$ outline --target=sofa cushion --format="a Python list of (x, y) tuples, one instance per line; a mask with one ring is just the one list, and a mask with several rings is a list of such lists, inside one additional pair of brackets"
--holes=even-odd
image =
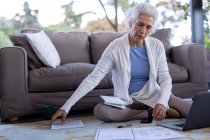
[[(124, 35), (127, 32), (95, 32), (90, 34), (90, 46), (91, 44), (90, 50), (91, 62), (94, 64), (96, 64), (100, 58), (102, 54), (105, 49), (109, 44), (111, 42), (115, 39), (120, 37)], [(170, 28), (165, 28), (167, 29), (157, 29), (155, 33), (151, 35), (151, 36), (156, 38), (160, 40), (163, 44), (167, 53), (168, 48), (172, 47), (171, 46), (170, 44), (171, 30)], [(168, 60), (170, 61), (169, 55), (166, 54)]]
[[(82, 81), (84, 79), (92, 72), (95, 67), (95, 65), (86, 63), (70, 63), (54, 68), (44, 67), (37, 69), (29, 71), (29, 90), (30, 92), (47, 91), (56, 91), (71, 90), (75, 90), (79, 85)], [(105, 88), (111, 88), (112, 86), (111, 77), (111, 73), (109, 73), (100, 83), (96, 88), (100, 89), (100, 88), (104, 89)]]
[(28, 41), (27, 40), (27, 36), (24, 34), (19, 34), (17, 35), (9, 35), (10, 39), (14, 46), (18, 46), (21, 47), (25, 49), (27, 53), (28, 63), (29, 69), (35, 69), (41, 67), (45, 66), (44, 65), (39, 59), (34, 52), (31, 47)]
[[(61, 65), (69, 63), (82, 62), (86, 63), (90, 63), (89, 49), (88, 44), (88, 33), (86, 32), (78, 32), (74, 31), (76, 32), (45, 32), (52, 42), (56, 48), (60, 56), (61, 60)], [(36, 56), (27, 40), (26, 36), (22, 34), (18, 35), (10, 35), (10, 38), (14, 45), (22, 47), (28, 50), (27, 53), (30, 51), (30, 55), (35, 56)], [(39, 58), (35, 57), (30, 57), (31, 61), (29, 63), (30, 69), (34, 69), (39, 68), (44, 65), (39, 63), (35, 65), (33, 64), (35, 63), (30, 63), (32, 61), (33, 62), (41, 62), (36, 60)], [(36, 33), (40, 31), (41, 30), (31, 29), (24, 29), (20, 31), (22, 32), (20, 33)], [(14, 40), (14, 36), (19, 36), (17, 37)], [(20, 39), (21, 39), (21, 41), (17, 40)]]
[(103, 52), (110, 43), (111, 42), (115, 39), (120, 37), (124, 35), (127, 32), (94, 32), (96, 33), (91, 33), (90, 36), (90, 52), (91, 62), (94, 64), (96, 64), (100, 58)]
[(171, 29), (169, 28), (165, 28), (161, 29), (156, 29), (156, 32), (150, 36), (158, 39), (163, 43), (163, 44), (166, 50), (170, 48), (171, 48), (171, 43), (170, 45), (171, 37)]
[(60, 54), (61, 60), (61, 64), (73, 63), (80, 62), (86, 63), (90, 63), (89, 46), (88, 32), (80, 32), (74, 31), (76, 32), (46, 32), (46, 33), (49, 37), (57, 49), (59, 54)]
[(171, 76), (173, 84), (174, 83), (180, 83), (189, 81), (188, 77), (188, 73), (186, 68), (182, 66), (176, 64), (170, 63), (169, 64), (168, 62), (169, 72)]
[(51, 41), (46, 34), (42, 31), (41, 31), (37, 33), (28, 33), (26, 34), (28, 41), (35, 53), (42, 62), (47, 66), (55, 68), (56, 66), (60, 65), (60, 57), (55, 47)]
[(155, 33), (150, 36), (158, 39), (161, 40), (161, 41), (163, 44), (165, 48), (167, 60), (167, 62), (172, 62), (171, 59), (171, 50), (170, 52), (171, 44), (170, 42), (171, 38), (171, 29), (169, 28), (165, 28), (161, 29), (157, 29)]

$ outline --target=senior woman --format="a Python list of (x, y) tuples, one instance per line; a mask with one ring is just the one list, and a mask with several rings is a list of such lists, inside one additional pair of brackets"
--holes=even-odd
[[(94, 114), (100, 119), (104, 121), (127, 121), (135, 119), (153, 119), (157, 121), (164, 119), (169, 106), (176, 109), (183, 116), (187, 116), (191, 106), (191, 104), (171, 94), (172, 82), (168, 69), (164, 48), (162, 43), (157, 39), (148, 36), (155, 31), (155, 26), (157, 23), (158, 12), (156, 8), (146, 3), (141, 3), (127, 10), (125, 21), (130, 29), (129, 32), (120, 38), (116, 39), (106, 48), (92, 73), (86, 77), (71, 97), (66, 102), (51, 118), (51, 124), (60, 116), (63, 124), (69, 111), (73, 105), (90, 91), (95, 88), (110, 70), (112, 70), (112, 79), (114, 87), (114, 95), (124, 100), (127, 104), (126, 109), (120, 109), (99, 103), (94, 109)], [(135, 103), (143, 104), (152, 108), (153, 109), (146, 110), (138, 109), (131, 106)]]

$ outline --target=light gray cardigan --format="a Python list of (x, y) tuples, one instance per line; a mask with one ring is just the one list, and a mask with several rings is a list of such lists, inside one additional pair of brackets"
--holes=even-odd
[(166, 59), (165, 52), (163, 45), (160, 41), (154, 38), (150, 37), (145, 37), (145, 44), (147, 52), (150, 65), (150, 69), (149, 80), (139, 92), (132, 93), (129, 97), (128, 89), (130, 81), (131, 76), (130, 75), (131, 64), (130, 63), (130, 47), (129, 42), (128, 33), (120, 38), (116, 39), (112, 42), (110, 44), (105, 50), (92, 73), (87, 76), (79, 86), (74, 93), (66, 102), (66, 103), (60, 108), (68, 113), (72, 106), (80, 99), (84, 96), (90, 91), (95, 88), (110, 70), (112, 70), (112, 80), (114, 88), (114, 96), (117, 96), (124, 100), (127, 104), (131, 104), (133, 101), (132, 99), (139, 101), (153, 108), (157, 103), (164, 105), (168, 110), (168, 103), (171, 92), (172, 85), (171, 80), (169, 73)]

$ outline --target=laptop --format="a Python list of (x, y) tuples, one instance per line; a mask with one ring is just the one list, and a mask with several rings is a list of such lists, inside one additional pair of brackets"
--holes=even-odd
[(209, 109), (210, 103), (210, 93), (206, 93), (208, 92), (204, 93), (200, 93), (196, 94), (194, 98), (193, 99), (193, 103), (189, 113), (186, 119), (170, 120), (164, 120), (156, 122), (156, 125), (168, 128), (184, 131), (195, 129), (197, 129), (201, 128), (210, 127), (210, 113)]

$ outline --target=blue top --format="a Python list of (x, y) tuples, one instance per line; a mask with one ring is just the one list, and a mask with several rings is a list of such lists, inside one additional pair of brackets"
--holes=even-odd
[(130, 52), (131, 70), (131, 78), (129, 88), (129, 94), (136, 92), (141, 90), (145, 84), (149, 79), (149, 75), (150, 69), (148, 57), (146, 49), (147, 48), (143, 45), (136, 48), (130, 48)]

